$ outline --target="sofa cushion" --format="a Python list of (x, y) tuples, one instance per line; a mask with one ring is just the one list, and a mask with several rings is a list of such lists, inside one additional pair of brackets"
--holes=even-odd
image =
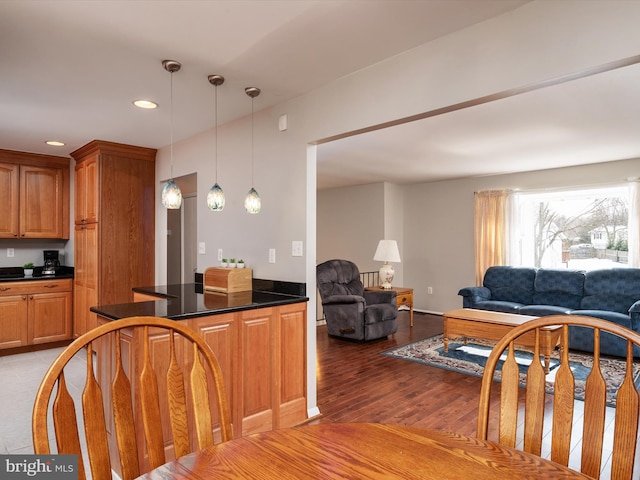
[(573, 315), (579, 315), (593, 317), (603, 319), (617, 324), (627, 328), (631, 328), (631, 320), (629, 315), (624, 314), (616, 312), (604, 310), (586, 310), (576, 309), (578, 310), (573, 310), (568, 314)]
[(518, 309), (517, 313), (525, 315), (535, 316), (564, 315), (569, 314), (572, 310), (570, 308), (552, 305), (524, 305)]
[[(569, 348), (589, 352), (593, 352), (593, 329), (575, 326), (569, 326)], [(622, 357), (626, 356), (626, 342), (620, 338), (607, 332), (602, 332), (600, 340), (600, 354), (618, 356)], [(599, 310), (574, 310), (570, 314), (588, 316), (607, 320), (627, 328), (631, 328), (631, 318), (627, 315), (615, 312)], [(633, 350), (634, 357), (640, 357), (640, 347), (634, 345)]]
[(481, 301), (476, 303), (473, 307), (477, 309), (493, 311), (507, 313), (518, 313), (519, 308), (523, 306), (522, 304), (514, 302), (502, 301), (488, 300), (486, 301)]
[(640, 298), (640, 269), (631, 269), (620, 268), (616, 269), (608, 269), (588, 271), (585, 275), (584, 295), (579, 308), (583, 310), (607, 310), (624, 314), (628, 314), (629, 308)]
[(584, 293), (585, 272), (576, 270), (541, 269), (536, 272), (534, 284), (533, 304), (540, 305), (551, 305), (573, 309), (580, 308), (581, 301)]
[(488, 268), (484, 276), (483, 285), (491, 291), (491, 300), (503, 301), (524, 304), (531, 304), (534, 290), (534, 282), (536, 274), (536, 269), (532, 268), (501, 266), (494, 266)]

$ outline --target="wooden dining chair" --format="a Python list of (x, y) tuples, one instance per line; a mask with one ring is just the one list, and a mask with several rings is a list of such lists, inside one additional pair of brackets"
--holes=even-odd
[[(479, 404), (477, 437), (488, 440), (490, 409), (492, 401), (491, 390), (496, 384), (492, 379), (501, 355), (508, 350), (502, 367), (499, 408), (498, 443), (541, 456), (543, 437), (551, 433), (551, 460), (577, 470), (569, 464), (570, 454), (576, 443), (581, 444), (579, 471), (596, 479), (600, 478), (604, 450), (606, 458), (611, 451), (611, 445), (604, 446), (607, 377), (601, 366), (600, 347), (601, 335), (613, 334), (626, 340), (627, 348), (625, 367), (624, 380), (616, 392), (615, 423), (611, 459), (611, 480), (632, 480), (636, 451), (640, 399), (634, 380), (633, 345), (640, 345), (640, 334), (609, 321), (584, 316), (560, 315), (543, 317), (522, 324), (503, 337), (493, 349), (487, 361), (483, 375)], [(593, 365), (585, 383), (584, 413), (574, 413), (574, 400), (575, 378), (569, 363), (568, 334), (570, 325), (591, 329), (593, 333)], [(555, 378), (553, 395), (545, 395), (545, 375), (539, 347), (540, 327), (562, 325), (559, 364)], [(523, 399), (519, 397), (520, 374), (514, 353), (520, 335), (535, 335), (534, 359), (526, 372), (526, 387)], [(579, 433), (582, 425), (581, 438), (572, 438), (572, 433)], [(524, 408), (524, 422), (519, 416)]]
[[(230, 413), (220, 366), (214, 353), (202, 337), (181, 322), (154, 317), (134, 317), (106, 323), (79, 337), (61, 353), (46, 372), (36, 396), (32, 419), (32, 432), (35, 454), (51, 454), (48, 418), (50, 410), (58, 454), (78, 454), (79, 480), (86, 478), (82, 452), (87, 454), (92, 480), (112, 479), (112, 468), (125, 480), (129, 480), (172, 459), (165, 457), (165, 452), (172, 450), (175, 458), (214, 444), (214, 421), (220, 424), (215, 434), (223, 442), (232, 438)], [(65, 368), (76, 354), (86, 348), (86, 378), (78, 413), (65, 379)], [(78, 420), (84, 424), (84, 434), (78, 428)], [(143, 426), (142, 432), (133, 427), (136, 423)], [(167, 358), (158, 358), (159, 353), (167, 353)], [(209, 392), (215, 392), (215, 398), (209, 398)], [(163, 435), (163, 422), (168, 433)], [(158, 394), (166, 389), (166, 396)], [(159, 365), (165, 366), (160, 373)]]

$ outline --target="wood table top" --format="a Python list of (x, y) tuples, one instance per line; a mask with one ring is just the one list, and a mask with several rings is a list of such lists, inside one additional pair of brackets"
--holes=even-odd
[(140, 477), (145, 480), (264, 479), (404, 479), (437, 480), (456, 479), (490, 480), (527, 479), (585, 479), (590, 478), (560, 465), (530, 454), (472, 437), (445, 432), (404, 426), (369, 423), (333, 423), (283, 429), (251, 435), (213, 446), (168, 463)]
[[(528, 321), (539, 318), (540, 317), (511, 313), (499, 312), (488, 310), (465, 308), (461, 308), (442, 313), (442, 317), (447, 318), (497, 324), (514, 326), (518, 326)], [(553, 327), (544, 327), (548, 329)]]

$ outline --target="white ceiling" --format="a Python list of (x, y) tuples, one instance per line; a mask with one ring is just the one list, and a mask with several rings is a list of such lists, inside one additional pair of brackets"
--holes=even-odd
[(345, 138), (321, 145), (318, 149), (318, 189), (391, 181), (398, 184), (407, 184), (467, 177), (520, 172), (611, 161), (640, 157), (640, 116), (637, 109), (640, 104), (640, 64), (635, 64), (462, 109), (403, 124)]
[[(0, 0), (0, 148), (64, 156), (95, 138), (156, 148), (169, 144), (169, 75), (160, 64), (166, 58), (180, 61), (184, 67), (174, 75), (174, 141), (186, 138), (213, 126), (213, 88), (207, 81), (208, 74), (221, 74), (227, 79), (219, 91), (218, 119), (222, 123), (250, 113), (251, 103), (243, 88), (257, 85), (263, 92), (255, 101), (256, 110), (293, 98), (350, 73), (447, 34), (521, 6), (526, 0), (364, 0), (99, 1), (46, 1)], [(517, 171), (640, 156), (637, 114), (631, 108), (638, 103), (638, 67), (627, 68), (415, 122), (319, 146), (318, 185), (323, 188), (383, 181), (409, 183), (455, 177)], [(139, 110), (130, 103), (139, 97), (157, 101), (161, 107), (153, 111)], [(44, 144), (51, 138), (67, 143), (57, 149)]]

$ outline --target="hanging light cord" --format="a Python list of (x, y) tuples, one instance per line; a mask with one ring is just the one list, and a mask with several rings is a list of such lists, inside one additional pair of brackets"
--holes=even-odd
[(215, 109), (214, 113), (215, 125), (215, 150), (214, 148), (215, 156), (215, 175), (214, 184), (218, 183), (217, 182), (218, 168), (218, 164), (217, 160), (218, 156), (218, 109), (217, 90), (218, 86), (214, 84), (214, 93)]
[(170, 73), (170, 160), (171, 158), (170, 170), (171, 180), (173, 180), (173, 70)]
[(251, 147), (251, 186), (254, 187), (254, 97), (252, 96), (251, 104), (252, 108), (251, 123), (251, 140), (252, 138)]

